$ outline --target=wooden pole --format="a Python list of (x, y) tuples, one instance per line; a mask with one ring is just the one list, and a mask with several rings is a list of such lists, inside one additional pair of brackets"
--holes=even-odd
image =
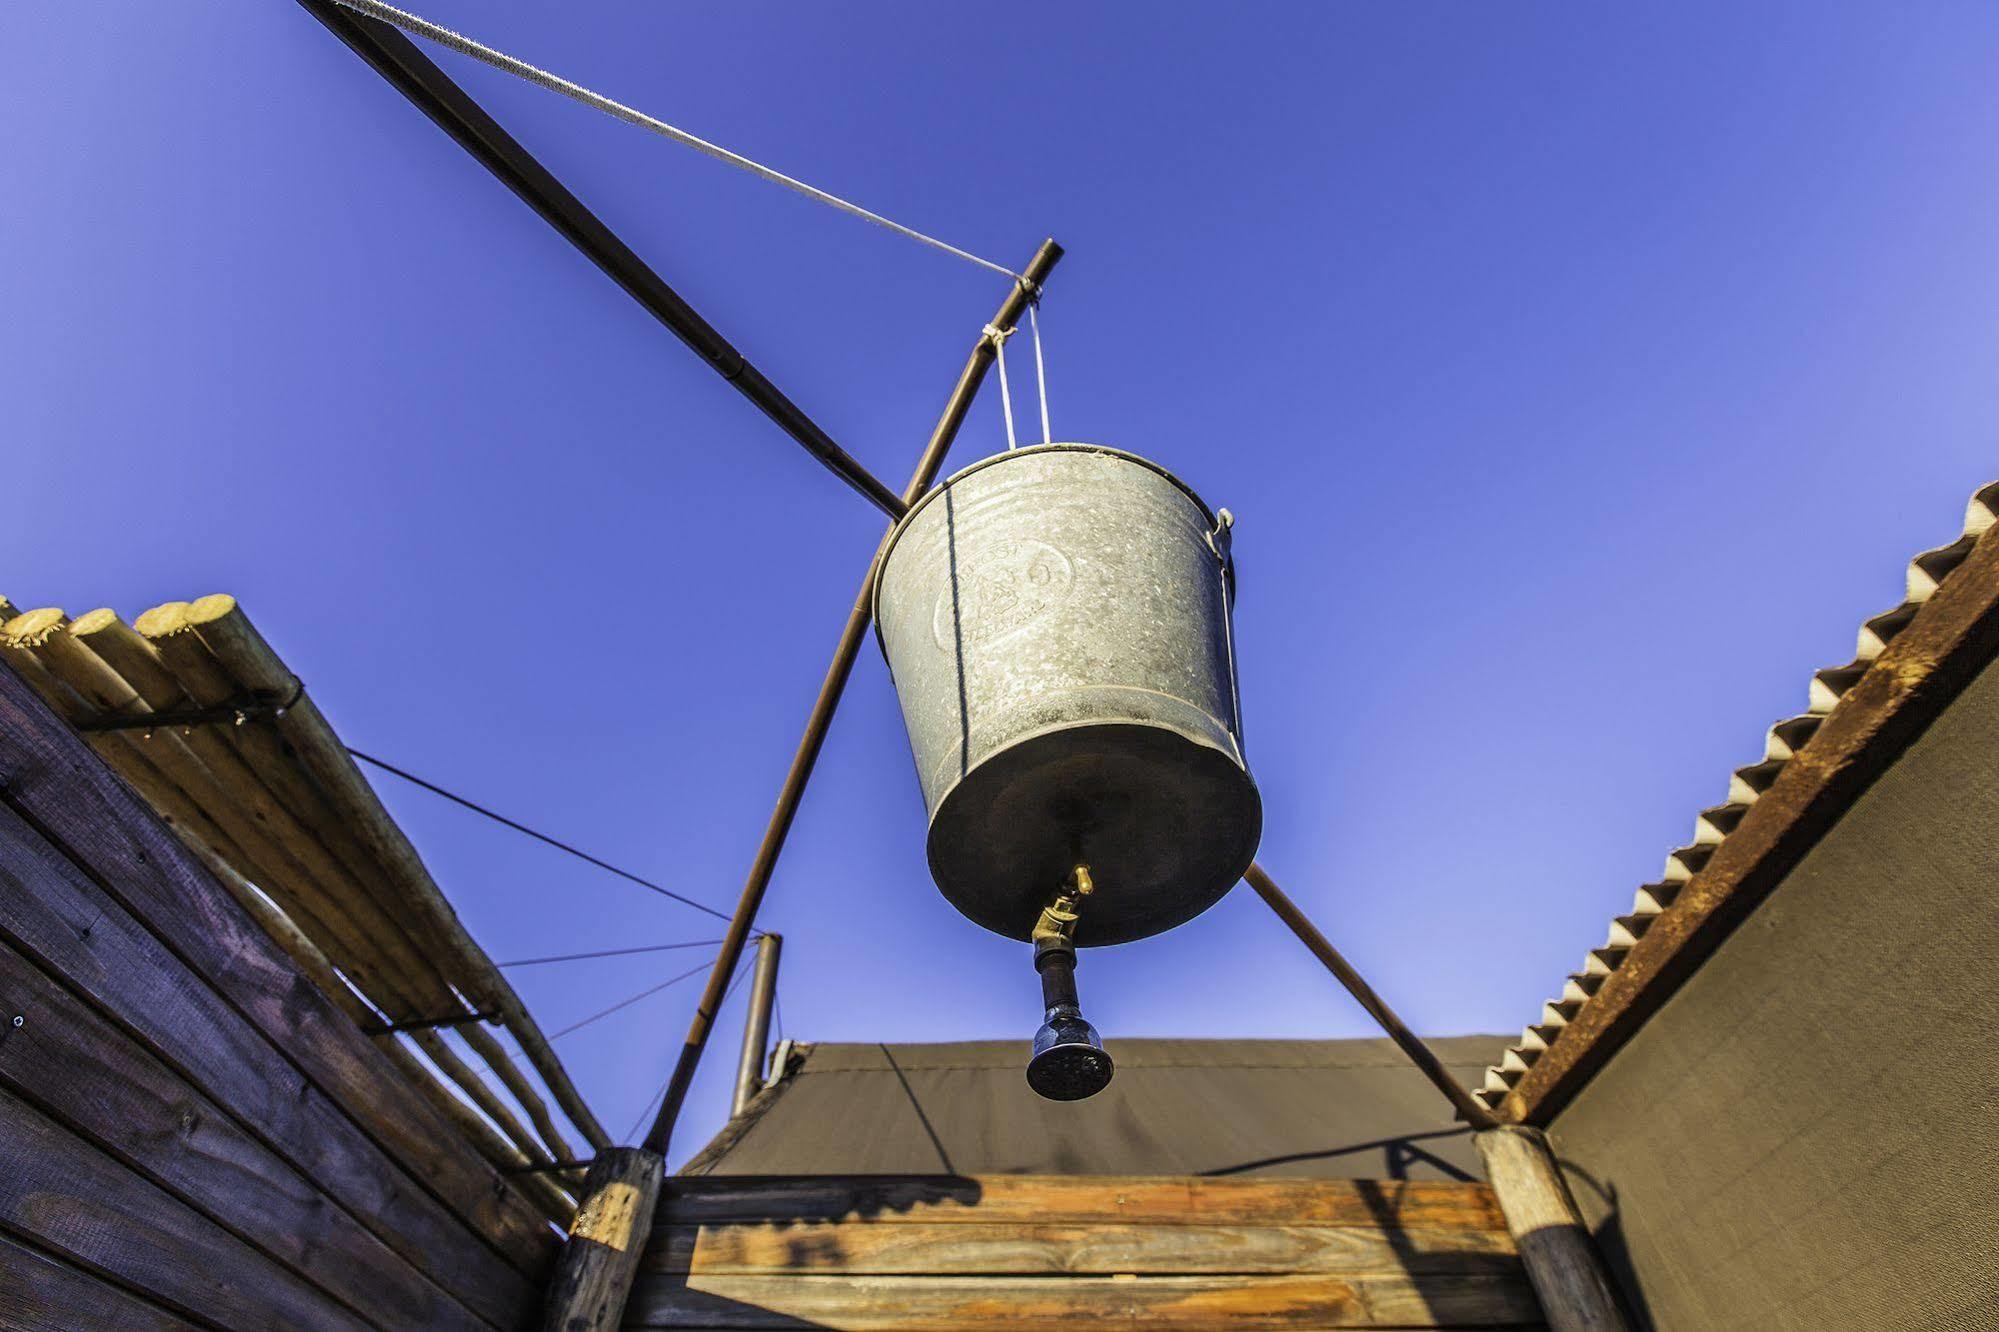
[(731, 1117), (741, 1115), (762, 1084), (762, 1071), (768, 1040), (782, 940), (778, 934), (766, 933), (757, 938), (757, 951), (731, 1113)]
[[(886, 533), (873, 556), (801, 739), (663, 1098), (662, 1105), (640, 1152), (619, 1156), (605, 1170), (601, 1188), (631, 1187), (633, 1172), (661, 1171), (676, 1120), (706, 1045), (729, 980), (736, 969), (811, 772), (871, 620), (871, 595), (877, 567), (888, 538)], [(563, 1332), (598, 1332), (617, 1326), (652, 1220), (650, 1207), (638, 1220), (627, 1254), (621, 1257), (597, 1243), (571, 1243), (565, 1250), (551, 1289), (546, 1328)], [(990, 334), (981, 333), (903, 495), (904, 505), (913, 504), (932, 484), (995, 355)], [(1025, 271), (1031, 290), (1016, 283), (992, 321), (992, 328), (1009, 331), (1022, 316), (1064, 252), (1052, 239), (1044, 242)], [(579, 1210), (579, 1219), (593, 1208), (600, 1183), (594, 1165)]]
[(1629, 1328), (1592, 1240), (1579, 1215), (1543, 1134), (1538, 1130), (1516, 1124), (1488, 1128), (1473, 1137), (1492, 1187), (1551, 1332), (1623, 1332)]
[(617, 1147), (600, 1152), (585, 1178), (583, 1195), (557, 1273), (549, 1288), (545, 1332), (607, 1332), (618, 1327), (649, 1233), (663, 1177), (663, 1158), (644, 1148)]
[(388, 25), (325, 0), (300, 0), (301, 4), (680, 339), (808, 452), (891, 518), (900, 518), (905, 503), (837, 444), (642, 260), (404, 35)]
[[(871, 620), (871, 596), (878, 565), (890, 535), (885, 533), (875, 552), (841, 636), (725, 936), (717, 962), (700, 1001), (657, 1116), (644, 1144), (664, 1158), (676, 1121), (750, 931)], [(982, 333), (904, 493), (904, 505), (913, 504), (932, 485), (994, 354), (991, 335)], [(1064, 251), (1050, 239), (1042, 244), (1024, 274), (1035, 290), (1031, 293), (1016, 283), (989, 326), (1003, 333), (1014, 327)]]
[[(611, 1140), (582, 1099), (516, 993), (472, 940), (411, 844), (387, 812), (309, 696), (303, 696), (276, 721), (277, 730), (340, 819), (388, 872), (424, 926), (423, 938), (453, 970), (480, 1008), (498, 1012), (571, 1122), (596, 1149), (608, 1146)], [(188, 622), (227, 673), (241, 685), (287, 697), (296, 682), (232, 598), (217, 595), (190, 603)]]
[(1479, 1129), (1497, 1124), (1495, 1116), (1456, 1079), (1422, 1040), (1411, 1030), (1264, 871), (1260, 865), (1253, 863), (1244, 878), (1316, 957), (1340, 981), (1427, 1078), (1442, 1092), (1466, 1122)]

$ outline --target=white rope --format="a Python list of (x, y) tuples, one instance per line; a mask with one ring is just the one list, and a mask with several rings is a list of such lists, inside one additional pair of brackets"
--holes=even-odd
[(1027, 281), (1014, 271), (886, 218), (668, 124), (415, 15), (376, 0), (334, 0), (342, 6), (428, 40), (660, 136), (702, 152), (772, 182), (921, 243), (1019, 281)]
[(1015, 330), (1010, 328), (1003, 330), (989, 323), (984, 330), (985, 336), (992, 341), (994, 347), (1001, 390), (1001, 400), (1007, 438), (1007, 451), (1015, 451), (1017, 445), (1004, 352), (1005, 343)]
[(1028, 306), (1029, 321), (1034, 345), (1036, 371), (1044, 444), (1052, 443), (1046, 387), (1045, 369), (1037, 312), (1038, 300), (1031, 300)]

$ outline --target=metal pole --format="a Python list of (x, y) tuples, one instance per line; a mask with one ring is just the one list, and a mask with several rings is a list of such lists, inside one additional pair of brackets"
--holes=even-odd
[(731, 1116), (741, 1115), (762, 1085), (762, 1073), (769, 1032), (782, 940), (778, 934), (766, 933), (759, 938)]
[[(742, 893), (645, 1146), (664, 1158), (676, 1121), (708, 1039), (729, 977), (733, 974), (846, 683), (871, 621), (871, 595), (878, 565), (888, 540), (886, 532), (870, 563), (751, 868)], [(903, 496), (904, 505), (913, 503), (932, 485), (994, 355), (991, 338), (981, 333)], [(1053, 240), (1045, 240), (1024, 272), (1033, 292), (1016, 283), (990, 324), (1002, 332), (1013, 328), (1064, 252)]]
[(386, 24), (323, 0), (299, 0), (304, 7), (458, 143), (807, 451), (893, 519), (902, 515), (905, 504), (784, 395), (729, 342), (404, 35)]
[(1257, 863), (1252, 865), (1244, 878), (1327, 969), (1339, 980), (1419, 1069), (1455, 1107), (1460, 1117), (1477, 1129), (1494, 1127), (1499, 1121), (1483, 1104), (1476, 1100), (1417, 1035), (1403, 1022)]

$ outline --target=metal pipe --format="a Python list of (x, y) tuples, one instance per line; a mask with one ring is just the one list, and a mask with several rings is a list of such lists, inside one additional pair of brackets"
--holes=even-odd
[(819, 461), (892, 518), (899, 518), (907, 506), (771, 383), (483, 109), (400, 32), (386, 24), (324, 0), (298, 0), (311, 13), (571, 243)]
[(1483, 1129), (1497, 1125), (1498, 1119), (1455, 1078), (1417, 1034), (1406, 1025), (1265, 872), (1259, 864), (1252, 864), (1244, 879), (1320, 961), (1334, 975), (1421, 1071), (1454, 1106), (1460, 1117), (1476, 1128)]
[(759, 937), (731, 1115), (741, 1115), (762, 1085), (764, 1057), (767, 1047), (782, 940), (778, 934), (766, 933)]
[[(889, 533), (885, 533), (875, 552), (827, 672), (724, 939), (720, 955), (703, 994), (645, 1146), (664, 1157), (676, 1121), (708, 1039), (728, 979), (736, 967), (823, 742), (870, 623), (873, 586)], [(914, 503), (933, 483), (994, 356), (991, 336), (981, 333), (904, 493), (904, 504)], [(1064, 251), (1053, 240), (1045, 240), (1023, 273), (1036, 295)], [(990, 324), (1002, 332), (1011, 329), (1027, 308), (1031, 290), (1016, 283)]]

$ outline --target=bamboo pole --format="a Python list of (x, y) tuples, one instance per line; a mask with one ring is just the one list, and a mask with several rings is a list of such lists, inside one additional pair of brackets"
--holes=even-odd
[[(453, 1128), (498, 1169), (503, 1170), (551, 1219), (565, 1223), (573, 1214), (573, 1201), (539, 1174), (519, 1173), (533, 1162), (514, 1145), (499, 1138), (491, 1126), (440, 1084), (436, 1076), (392, 1036), (378, 1043), (378, 1047)], [(350, 1018), (363, 1027), (380, 1020), (380, 1015), (347, 985), (335, 965), (294, 919), (245, 880), (227, 860), (198, 845), (192, 849), (214, 876), (289, 958)]]
[[(426, 941), (449, 957), (481, 1008), (498, 1012), (563, 1111), (595, 1149), (610, 1145), (610, 1138), (585, 1103), (530, 1014), (487, 955), (474, 944), (409, 842), (379, 801), (312, 700), (304, 695), (276, 721), (277, 728), (338, 815), (390, 874), (426, 923)], [(251, 689), (289, 695), (294, 679), (230, 596), (204, 597), (190, 605), (187, 621), (232, 679)]]
[[(460, 1006), (446, 978), (409, 947), (396, 925), (313, 837), (275, 802), (257, 775), (222, 738), (216, 727), (188, 727), (173, 736), (205, 770), (205, 784), (183, 783), (185, 788), (213, 798), (203, 802), (218, 824), (231, 828), (245, 825), (253, 835), (235, 837), (266, 872), (266, 891), (287, 889), (312, 901), (314, 912), (365, 957), (374, 943), (388, 950), (387, 966), (378, 969), (410, 1010), (395, 1015), (402, 1020), (439, 1016)], [(106, 609), (79, 618), (70, 626), (70, 639), (101, 662), (151, 712), (168, 712), (190, 706), (192, 702), (159, 661), (153, 647)]]
[[(139, 744), (160, 776), (224, 834), (223, 841), (262, 887), (332, 947), (341, 965), (391, 1016), (404, 1020), (438, 1016), (462, 1008), (448, 981), (425, 965), (395, 926), (356, 885), (347, 884), (321, 848), (272, 803), (253, 772), (208, 728), (187, 728), (187, 735), (163, 732)], [(100, 714), (139, 718), (184, 706), (188, 700), (153, 657), (151, 646), (108, 611), (94, 611), (65, 628), (58, 611), (31, 624), (32, 653)], [(508, 1111), (497, 1105), (483, 1080), (455, 1058), (436, 1062), (534, 1160), (569, 1158), (571, 1148), (547, 1122), (549, 1156)], [(113, 765), (129, 757), (131, 732), (126, 747), (110, 746)], [(109, 651), (124, 671), (100, 654), (99, 647)], [(386, 962), (377, 946), (389, 949)]]
[[(238, 691), (193, 633), (173, 634), (185, 624), (188, 602), (158, 607), (139, 618), (161, 638), (153, 640), (111, 624), (104, 630), (122, 656), (166, 673), (178, 691), (175, 706), (213, 707), (236, 699)], [(277, 815), (288, 821), (301, 804), (314, 830), (339, 830), (339, 825), (322, 806), (267, 727), (219, 727), (209, 733), (243, 768), (253, 767), (247, 752), (255, 751), (255, 776), (275, 779), (303, 799)], [(572, 1150), (534, 1087), (493, 1038), (475, 1024), (459, 1029), (459, 1036), (497, 1076), (532, 1123), (547, 1153), (532, 1151), (533, 1163), (571, 1159)], [(461, 1004), (447, 977), (403, 940), (412, 927), (399, 921), (380, 936), (396, 942), (416, 974), (435, 976), (421, 1005), (396, 1005), (390, 1009), (392, 1018), (406, 1020), (443, 1015)], [(432, 1061), (486, 1109), (488, 1093), (480, 1080), (447, 1050), (443, 1058)], [(348, 871), (350, 892), (387, 910), (379, 895), (368, 892), (364, 885), (379, 874)], [(494, 1118), (524, 1148), (534, 1143), (503, 1108)], [(395, 1042), (395, 1036), (383, 1034), (378, 1042)], [(353, 861), (338, 860), (342, 870)]]
[[(301, 768), (274, 726), (219, 727), (227, 741), (302, 825), (314, 831), (354, 878), (372, 887), (386, 910), (406, 921), (406, 929), (420, 938), (420, 925), (404, 898), (388, 890), (380, 863), (354, 837)], [(137, 617), (133, 627), (147, 640), (196, 708), (217, 708), (236, 701), (242, 693), (198, 636), (190, 619), (191, 603), (179, 601), (156, 606)]]
[[(677, 1116), (689, 1090), (729, 982), (738, 963), (872, 617), (871, 596), (879, 564), (893, 529), (879, 541), (824, 679), (749, 872), (710, 979), (699, 1003), (658, 1113), (645, 1142), (647, 1149), (665, 1158)], [(1064, 252), (1053, 239), (1044, 241), (1024, 273), (1033, 290), (1016, 284), (976, 343), (904, 493), (904, 506), (912, 505), (932, 484), (995, 354), (994, 338), (1012, 330)]]
[[(318, 915), (314, 904), (281, 886), (282, 875), (258, 869), (259, 858), (244, 848), (189, 791), (199, 761), (176, 752), (173, 745), (142, 741), (136, 731), (85, 732), (86, 741), (150, 804), (290, 957), (358, 1023), (371, 1026), (379, 1016), (338, 976), (333, 964), (293, 918), (341, 952), (341, 966), (365, 989), (384, 992), (371, 961), (350, 951), (351, 929), (338, 928)], [(99, 646), (115, 641), (108, 613), (94, 612), (71, 625), (57, 608), (45, 608), (0, 625), (0, 653), (72, 725), (107, 714), (143, 716), (149, 706), (128, 681), (74, 632), (79, 624)], [(448, 1091), (392, 1036), (376, 1043), (496, 1168), (507, 1170), (535, 1163), (514, 1143), (501, 1143), (491, 1126)], [(574, 1204), (550, 1179), (524, 1174), (521, 1186), (552, 1219), (565, 1220)], [(274, 900), (265, 900), (237, 870), (238, 865), (260, 875)], [(391, 988), (396, 1005), (418, 1013), (413, 1001)], [(459, 1066), (468, 1085), (482, 1085), (476, 1075)]]

